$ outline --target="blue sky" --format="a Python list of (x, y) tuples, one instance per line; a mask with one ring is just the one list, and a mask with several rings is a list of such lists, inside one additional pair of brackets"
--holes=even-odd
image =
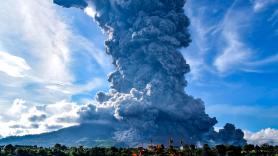
[[(55, 5), (49, 0), (40, 1), (30, 0), (18, 1), (8, 0), (0, 3), (0, 110), (0, 136), (31, 134), (49, 131), (77, 124), (75, 120), (78, 108), (82, 105), (94, 102), (94, 94), (100, 90), (107, 90), (109, 86), (106, 75), (113, 69), (110, 57), (105, 55), (104, 41), (106, 37), (101, 31), (90, 16), (90, 10), (86, 10), (87, 14), (77, 9), (65, 9)], [(250, 135), (258, 135), (262, 137), (274, 137), (267, 134), (271, 131), (278, 140), (278, 114), (278, 13), (278, 0), (232, 0), (228, 1), (216, 0), (188, 0), (185, 10), (191, 21), (190, 31), (192, 36), (192, 43), (187, 49), (180, 49), (191, 67), (191, 73), (185, 77), (189, 82), (186, 90), (189, 94), (202, 99), (205, 103), (208, 114), (217, 117), (219, 122), (215, 127), (221, 127), (227, 122), (235, 123), (237, 127), (244, 129)], [(42, 121), (31, 121), (32, 116), (41, 117), (45, 115), (46, 119)], [(68, 117), (72, 121), (58, 121), (62, 117)]]
[(278, 126), (276, 111), (278, 98), (277, 93), (278, 83), (278, 52), (278, 33), (278, 20), (277, 1), (227, 1), (224, 3), (221, 1), (207, 1), (203, 0), (198, 2), (189, 1), (185, 9), (191, 20), (191, 29), (193, 42), (188, 49), (183, 50), (185, 58), (187, 58), (192, 67), (192, 71), (189, 77), (190, 82), (189, 86), (186, 90), (193, 95), (201, 98), (206, 102), (208, 113), (217, 117), (219, 121), (219, 125), (223, 125), (226, 122), (231, 122), (244, 129), (255, 131), (265, 127), (270, 127), (277, 128)]

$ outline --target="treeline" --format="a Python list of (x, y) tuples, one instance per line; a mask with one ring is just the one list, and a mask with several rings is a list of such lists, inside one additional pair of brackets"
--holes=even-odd
[(236, 146), (218, 145), (214, 147), (210, 147), (207, 145), (198, 148), (194, 145), (185, 145), (178, 147), (170, 146), (166, 148), (164, 145), (150, 145), (146, 148), (141, 147), (135, 148), (118, 148), (114, 147), (106, 148), (96, 147), (90, 148), (86, 148), (82, 146), (78, 147), (67, 147), (63, 145), (57, 144), (52, 147), (48, 148), (39, 147), (35, 146), (14, 146), (12, 145), (0, 146), (1, 151), (0, 156), (278, 156), (278, 146), (274, 146), (266, 144), (259, 146), (250, 145), (250, 144), (243, 146), (244, 147)]

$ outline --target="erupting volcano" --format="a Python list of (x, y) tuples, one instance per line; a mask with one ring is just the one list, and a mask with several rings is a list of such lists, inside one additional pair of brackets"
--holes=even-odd
[(235, 129), (234, 125), (228, 124), (223, 129), (216, 133), (213, 127), (217, 122), (216, 118), (211, 118), (205, 112), (205, 107), (202, 99), (196, 99), (186, 93), (184, 89), (188, 83), (185, 79), (185, 75), (191, 69), (178, 49), (187, 47), (191, 41), (188, 29), (190, 22), (184, 12), (185, 0), (54, 0), (55, 3), (64, 7), (76, 7), (84, 10), (89, 9), (92, 11), (92, 16), (104, 32), (109, 36), (105, 42), (106, 48), (106, 53), (112, 57), (115, 71), (110, 74), (108, 80), (111, 85), (108, 93), (100, 92), (96, 95), (96, 103), (85, 107), (80, 112), (80, 123), (86, 123), (101, 122), (107, 124), (112, 124), (114, 128), (113, 139), (130, 145), (138, 143), (147, 142), (151, 140), (156, 143), (166, 143), (170, 137), (176, 140), (183, 140), (187, 143), (207, 143), (211, 144), (224, 143), (239, 145), (247, 143), (243, 138), (243, 132), (239, 129)]

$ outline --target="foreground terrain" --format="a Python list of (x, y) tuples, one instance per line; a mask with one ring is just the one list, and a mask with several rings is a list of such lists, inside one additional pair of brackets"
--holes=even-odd
[(244, 147), (234, 146), (218, 145), (215, 147), (209, 147), (207, 144), (199, 148), (194, 145), (183, 145), (179, 147), (175, 147), (168, 144), (168, 148), (163, 145), (150, 145), (145, 148), (141, 147), (131, 148), (120, 148), (112, 147), (108, 148), (100, 147), (86, 148), (82, 146), (78, 147), (67, 147), (61, 144), (57, 144), (50, 148), (46, 148), (34, 146), (24, 146), (14, 145), (8, 144), (10, 145), (0, 146), (1, 151), (0, 156), (16, 155), (17, 156), (79, 156), (165, 156), (169, 155), (174, 156), (278, 156), (278, 146), (274, 146), (266, 144), (260, 146), (248, 145), (242, 146)]

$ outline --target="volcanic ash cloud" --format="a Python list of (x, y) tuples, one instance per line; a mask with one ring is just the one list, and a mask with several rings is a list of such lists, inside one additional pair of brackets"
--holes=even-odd
[[(94, 19), (109, 37), (105, 42), (107, 55), (112, 56), (115, 67), (115, 71), (110, 74), (108, 80), (111, 85), (108, 93), (99, 92), (96, 96), (96, 104), (85, 107), (80, 112), (80, 122), (102, 122), (115, 125), (114, 139), (125, 142), (129, 144), (153, 141), (159, 143), (166, 143), (170, 137), (177, 141), (182, 140), (188, 143), (223, 143), (228, 142), (232, 144), (244, 144), (243, 133), (239, 130), (229, 125), (219, 133), (215, 132), (213, 127), (217, 122), (217, 120), (208, 116), (205, 112), (204, 104), (201, 99), (196, 99), (191, 96), (186, 94), (184, 90), (187, 84), (184, 75), (191, 70), (179, 50), (180, 48), (187, 47), (191, 40), (188, 32), (189, 20), (185, 14), (183, 8), (186, 0), (73, 0), (53, 0), (57, 4), (66, 7), (77, 7), (82, 9), (89, 10)], [(225, 132), (229, 132), (233, 134), (232, 136), (226, 136)]]

